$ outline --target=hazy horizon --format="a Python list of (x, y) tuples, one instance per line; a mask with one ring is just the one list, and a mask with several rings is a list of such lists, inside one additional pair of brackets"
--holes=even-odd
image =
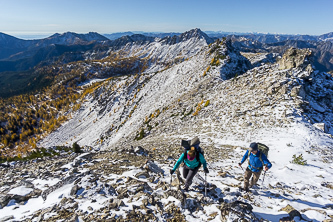
[[(13, 36), (17, 38), (27, 40), (40, 39), (47, 38), (57, 33), (59, 32), (57, 32), (44, 34), (40, 33), (33, 34), (33, 33), (7, 34), (9, 33), (1, 32), (8, 35)], [(236, 33), (243, 34), (261, 34), (280, 35), (308, 35), (310, 34), (299, 34), (279, 33), (269, 33), (249, 32), (236, 32), (220, 31), (202, 30), (204, 32), (216, 32), (229, 33), (233, 33), (238, 34)], [(108, 35), (113, 34), (130, 32), (135, 33), (177, 33), (175, 32), (164, 32), (152, 31), (148, 32), (140, 31), (125, 31), (123, 32), (103, 33), (99, 33), (97, 34), (104, 35)], [(318, 36), (323, 35), (328, 33), (323, 33), (319, 35), (310, 35), (311, 36)], [(73, 33), (82, 34), (87, 34), (90, 32), (82, 33), (73, 32)], [(60, 34), (67, 33), (65, 32), (61, 33), (58, 34)], [(189, 31), (191, 30), (187, 30), (184, 32)], [(69, 31), (67, 32), (71, 32), (73, 31)]]
[(333, 23), (331, 23), (331, 10), (333, 6), (333, 0), (319, 0), (315, 2), (308, 0), (289, 0), (271, 1), (257, 0), (251, 1), (245, 0), (231, 1), (223, 0), (191, 1), (187, 0), (177, 1), (173, 0), (166, 2), (150, 0), (137, 1), (133, 0), (120, 1), (116, 0), (98, 0), (93, 3), (86, 0), (79, 0), (67, 1), (63, 0), (53, 1), (32, 0), (28, 1), (18, 0), (2, 1), (0, 17), (0, 32), (14, 36), (41, 35), (45, 36), (69, 31), (79, 33), (97, 32), (101, 34), (105, 34), (138, 30), (145, 32), (175, 32), (182, 33), (197, 27), (204, 31), (219, 31), (245, 33), (260, 33), (300, 35), (321, 35), (333, 31)]

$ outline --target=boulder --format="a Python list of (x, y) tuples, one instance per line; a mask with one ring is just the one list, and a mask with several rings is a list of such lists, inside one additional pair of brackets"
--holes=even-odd
[(176, 187), (182, 184), (182, 180), (181, 182), (179, 178), (173, 178), (171, 183), (171, 187), (172, 186)]
[(6, 206), (7, 206), (7, 205), (9, 202), (11, 198), (9, 195), (3, 195), (5, 196), (0, 196), (0, 209)]
[(140, 146), (136, 147), (134, 150), (135, 154), (140, 155), (142, 155), (147, 156), (148, 155), (148, 151), (147, 151), (143, 148)]
[(168, 191), (164, 193), (164, 198), (166, 199), (170, 196), (172, 196), (179, 200), (183, 203), (185, 201), (186, 197), (186, 196), (182, 191), (178, 190), (168, 190)]
[(139, 179), (149, 179), (150, 177), (149, 173), (147, 172), (140, 172), (136, 174), (135, 177)]
[(291, 96), (294, 97), (301, 96), (299, 97), (305, 98), (306, 94), (303, 86), (301, 85), (293, 87), (290, 93)]
[[(284, 211), (288, 213), (289, 215), (289, 217), (292, 221), (293, 219), (293, 218), (297, 216), (298, 217), (301, 219), (302, 219), (301, 213), (295, 209), (295, 208), (288, 204), (287, 206), (280, 209), (279, 211)], [(289, 219), (285, 217), (283, 217), (286, 219)]]
[(255, 220), (257, 219), (253, 213), (253, 211), (252, 213), (253, 208), (250, 204), (240, 201), (233, 201), (235, 202), (227, 203), (223, 202), (220, 206), (219, 208), (221, 211), (221, 221), (225, 221), (231, 216), (229, 215), (234, 215), (238, 218), (252, 218), (250, 219)]
[(227, 176), (227, 172), (219, 171), (218, 174), (218, 176), (225, 178)]
[(313, 126), (325, 133), (329, 133), (327, 132), (329, 131), (327, 125), (324, 123), (316, 123), (314, 124), (313, 125)]
[(11, 216), (7, 216), (2, 218), (0, 218), (0, 222), (3, 222), (8, 221), (14, 219), (14, 217), (12, 214)]
[[(283, 70), (284, 69), (289, 69), (296, 68), (309, 62), (307, 58), (312, 55), (312, 51), (309, 49), (303, 49), (289, 48), (278, 62), (279, 66), (279, 69)], [(307, 70), (311, 71), (311, 69), (309, 69)], [(307, 63), (306, 66), (308, 65)]]
[(153, 161), (150, 160), (146, 161), (146, 162), (144, 166), (144, 168), (153, 172), (157, 174), (162, 173), (163, 175), (164, 171), (165, 170), (162, 170), (157, 164), (156, 165)]
[(74, 185), (71, 190), (70, 193), (71, 196), (75, 196), (78, 190), (79, 190), (79, 186), (78, 185)]

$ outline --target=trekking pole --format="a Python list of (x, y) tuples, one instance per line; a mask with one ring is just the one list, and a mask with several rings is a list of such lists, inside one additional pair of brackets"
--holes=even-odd
[(245, 172), (241, 164), (239, 164), (239, 165), (243, 171), (245, 174)]
[(266, 170), (264, 170), (264, 174), (262, 184), (263, 186), (265, 176), (266, 174)]
[(262, 183), (263, 186), (263, 184), (266, 172), (265, 170)]
[(207, 175), (205, 172), (205, 199), (207, 196)]
[(171, 191), (172, 178), (172, 174), (171, 171), (173, 170), (170, 170), (170, 182), (169, 187)]

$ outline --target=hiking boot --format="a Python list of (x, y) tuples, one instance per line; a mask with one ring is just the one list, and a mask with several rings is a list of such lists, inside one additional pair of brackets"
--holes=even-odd
[(183, 191), (188, 192), (189, 187), (185, 185), (183, 188)]
[(246, 191), (244, 192), (249, 192), (249, 188), (247, 188), (239, 187), (239, 189), (241, 192)]

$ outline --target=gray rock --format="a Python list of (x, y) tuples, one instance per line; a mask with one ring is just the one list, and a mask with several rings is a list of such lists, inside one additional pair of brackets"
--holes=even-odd
[(0, 218), (0, 222), (3, 222), (8, 221), (14, 219), (14, 217), (12, 214), (11, 216), (7, 216), (2, 218)]
[(297, 216), (298, 217), (301, 219), (303, 219), (300, 212), (295, 209), (295, 208), (288, 204), (287, 206), (280, 209), (279, 211), (284, 211), (288, 213), (289, 214), (289, 218), (292, 220), (293, 218)]
[[(227, 203), (223, 202), (220, 206), (221, 214), (221, 221), (226, 221), (226, 217), (227, 219), (230, 215), (234, 215), (238, 217), (236, 218), (251, 218), (252, 220), (257, 219), (253, 213), (252, 211), (253, 207), (249, 204), (241, 201), (233, 201), (235, 202)], [(260, 220), (256, 220), (254, 221), (258, 221)]]
[(5, 196), (0, 196), (0, 208), (2, 208), (6, 206), (7, 206), (7, 205), (9, 202), (11, 198), (9, 195), (3, 195)]
[(69, 220), (68, 222), (79, 222), (79, 218), (77, 214), (74, 214)]
[(28, 188), (34, 188), (34, 184), (28, 181), (24, 180), (23, 179), (20, 183), (20, 185), (24, 186)]
[(140, 172), (136, 174), (135, 177), (137, 177), (139, 179), (149, 179), (150, 177), (149, 173), (147, 172)]
[(147, 156), (148, 154), (148, 153), (145, 149), (140, 146), (139, 146), (135, 148), (134, 151), (137, 155), (142, 155)]
[[(296, 68), (300, 66), (305, 64), (307, 62), (307, 58), (312, 54), (312, 51), (309, 49), (303, 49), (289, 48), (278, 62), (280, 70), (281, 69), (289, 69)], [(307, 66), (308, 64), (304, 65)]]
[(165, 170), (163, 170), (156, 164), (152, 161), (150, 160), (148, 160), (145, 165), (145, 167), (146, 169), (158, 174), (158, 173), (162, 173), (163, 175), (164, 171)]
[(328, 133), (328, 128), (326, 124), (324, 123), (317, 123), (313, 124), (313, 126), (325, 133)]
[(294, 97), (301, 96), (299, 97), (305, 98), (306, 94), (306, 93), (303, 86), (301, 85), (299, 86), (297, 86), (293, 87), (290, 93), (291, 96)]
[(71, 190), (70, 193), (71, 196), (75, 196), (78, 190), (80, 189), (78, 185), (74, 185)]
[(319, 111), (317, 112), (323, 113), (327, 110), (326, 109), (317, 103), (313, 102), (311, 103), (310, 103), (314, 110)]
[(123, 201), (118, 199), (110, 199), (108, 202), (108, 207), (111, 209), (116, 209), (122, 206), (126, 206), (125, 205)]

